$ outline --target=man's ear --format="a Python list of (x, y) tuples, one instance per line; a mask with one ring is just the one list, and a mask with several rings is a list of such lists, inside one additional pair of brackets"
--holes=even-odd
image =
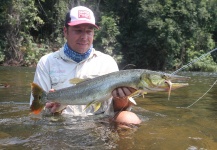
[(64, 26), (63, 30), (64, 36), (66, 39), (67, 37), (68, 33), (67, 35), (68, 31), (68, 28)]

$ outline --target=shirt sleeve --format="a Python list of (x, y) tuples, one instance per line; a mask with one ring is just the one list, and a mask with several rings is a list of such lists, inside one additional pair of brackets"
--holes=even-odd
[[(49, 68), (48, 70), (49, 66), (47, 65), (49, 65), (47, 61), (46, 60), (48, 59), (44, 58), (48, 56), (43, 56), (39, 61), (37, 65), (35, 73), (33, 82), (39, 85), (44, 91), (48, 92), (51, 88), (51, 82), (49, 74)], [(32, 104), (33, 98), (32, 94), (31, 93), (30, 100), (30, 105)]]

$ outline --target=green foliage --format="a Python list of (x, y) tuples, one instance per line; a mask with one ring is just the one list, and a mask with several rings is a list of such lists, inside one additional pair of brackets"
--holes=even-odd
[(120, 44), (118, 42), (116, 38), (120, 34), (118, 28), (118, 27), (115, 20), (113, 16), (103, 16), (101, 17), (100, 26), (100, 30), (96, 30), (95, 39), (97, 42), (93, 43), (96, 44), (93, 46), (97, 48), (96, 49), (108, 54), (112, 56), (116, 59), (117, 62), (121, 62)]
[(5, 36), (1, 37), (1, 40), (5, 40), (6, 42), (4, 47), (8, 50), (4, 50), (0, 52), (5, 56), (5, 61), (12, 65), (16, 65), (21, 64), (21, 66), (24, 62), (24, 54), (22, 50), (20, 49), (24, 46), (26, 46), (32, 41), (32, 37), (30, 34), (30, 29), (37, 30), (37, 27), (41, 24), (43, 24), (43, 22), (37, 15), (37, 10), (34, 5), (34, 1), (30, 0), (20, 0), (18, 1), (12, 1), (10, 2), (12, 3), (8, 4), (8, 7), (5, 11), (7, 17), (5, 18), (5, 22), (3, 26), (7, 27), (7, 32), (6, 30)]
[(3, 0), (1, 1), (0, 12), (0, 34), (1, 32), (0, 37), (0, 63), (1, 63), (4, 61), (5, 57), (4, 50), (5, 52), (6, 43), (4, 37), (6, 33), (7, 26), (5, 22), (7, 21), (5, 21), (7, 18), (7, 10), (11, 2), (12, 1), (7, 0)]
[[(186, 49), (194, 44), (195, 49), (201, 49), (208, 50), (213, 48), (214, 43), (210, 35), (207, 31), (210, 28), (207, 28), (207, 22), (211, 22), (213, 20), (205, 9), (204, 2), (191, 0), (181, 1), (167, 0), (169, 1), (159, 1), (157, 0), (153, 1), (147, 0), (143, 0), (141, 4), (143, 12), (141, 16), (145, 20), (147, 21), (147, 26), (148, 30), (152, 30), (150, 37), (151, 41), (147, 41), (152, 48), (154, 46), (155, 51), (161, 52), (165, 59), (161, 61), (166, 63), (162, 67), (168, 66), (164, 69), (178, 68), (183, 64), (187, 63), (186, 56), (187, 58)], [(175, 63), (172, 60), (178, 61), (178, 66), (174, 66)], [(154, 38), (154, 43), (152, 42)]]
[(4, 40), (3, 41), (1, 37), (0, 39), (0, 63), (4, 61), (5, 59), (5, 54), (4, 54), (6, 42)]
[(50, 49), (48, 45), (44, 44), (29, 43), (27, 47), (23, 47), (22, 49), (25, 54), (25, 61), (24, 66), (36, 66), (36, 64), (42, 56), (48, 53), (49, 53)]
[[(203, 50), (205, 53), (214, 47), (214, 43), (211, 32), (213, 29), (212, 22), (216, 22), (216, 18), (211, 17), (215, 10), (210, 9), (210, 1), (201, 1), (187, 0), (183, 1), (167, 0), (159, 1), (161, 0), (141, 0), (139, 1), (125, 1), (125, 3), (121, 2), (119, 4), (115, 3), (117, 7), (112, 10), (120, 17), (119, 24), (119, 28), (121, 33), (120, 42), (123, 48), (124, 59), (129, 63), (134, 63), (139, 68), (148, 68), (156, 70), (167, 70), (176, 69), (189, 62), (187, 53), (187, 49), (192, 46), (194, 46), (196, 50)], [(121, 6), (120, 10), (116, 10), (118, 6)]]
[[(190, 66), (188, 69), (188, 70), (197, 71), (202, 71), (213, 72), (217, 72), (217, 65), (213, 60), (212, 56), (210, 55), (207, 56), (196, 62), (191, 65)], [(190, 60), (190, 62), (194, 60), (195, 59), (196, 59), (204, 54), (203, 50), (198, 51), (194, 51), (190, 49), (188, 49), (187, 52), (188, 58), (190, 58), (189, 62)]]
[(41, 36), (40, 34), (40, 39), (47, 40), (51, 43), (50, 44), (51, 48), (54, 43), (55, 47), (60, 47), (64, 43), (63, 30), (65, 15), (68, 10), (68, 1), (64, 0), (43, 0), (42, 2), (38, 1), (37, 5), (36, 5), (40, 11), (39, 15), (43, 20), (45, 23), (45, 25), (40, 28)]
[[(92, 9), (96, 17), (96, 21), (100, 28), (95, 33), (94, 47), (98, 50), (110, 54), (116, 59), (119, 64), (120, 68), (128, 64), (134, 64), (138, 68), (146, 68), (156, 70), (173, 70), (187, 64), (197, 57), (199, 57), (215, 47), (217, 40), (217, 14), (215, 10), (217, 9), (217, 0), (211, 0), (207, 1), (203, 0), (146, 0), (95, 0), (91, 1), (83, 0), (26, 0), (2, 0), (0, 8), (0, 62), (3, 63), (17, 62), (17, 65), (34, 66), (42, 55), (56, 50), (61, 47), (65, 41), (63, 35), (63, 27), (66, 12), (72, 7), (79, 5), (83, 5)], [(217, 59), (216, 52), (204, 59), (195, 63), (188, 69), (191, 70), (215, 71)]]

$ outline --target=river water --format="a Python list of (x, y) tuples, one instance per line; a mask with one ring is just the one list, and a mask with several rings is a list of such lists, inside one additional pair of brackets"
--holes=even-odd
[(140, 126), (133, 126), (130, 128), (120, 128), (113, 124), (109, 123), (108, 119), (102, 116), (77, 117), (65, 116), (33, 115), (29, 114), (29, 106), (30, 84), (33, 79), (35, 69), (22, 67), (0, 67), (0, 83), (6, 83), (10, 84), (10, 88), (0, 88), (0, 149), (14, 149), (19, 150), (40, 149), (53, 150), (58, 149), (93, 150), (109, 149), (116, 150), (176, 150), (212, 150), (217, 149), (217, 84), (199, 101), (190, 108), (185, 108), (201, 97), (217, 79), (217, 73), (191, 72), (185, 72), (180, 75), (192, 77), (188, 87), (172, 91), (170, 99), (168, 101), (168, 93), (147, 94), (144, 98), (136, 98), (137, 106), (133, 107), (133, 110), (143, 121)]

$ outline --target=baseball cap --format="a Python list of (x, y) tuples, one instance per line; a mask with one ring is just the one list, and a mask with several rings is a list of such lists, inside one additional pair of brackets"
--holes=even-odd
[(82, 6), (78, 6), (73, 8), (72, 8), (66, 16), (66, 22), (69, 26), (73, 26), (81, 24), (90, 24), (94, 26), (94, 27), (98, 29), (99, 28), (95, 23), (95, 18), (93, 13), (89, 8)]

